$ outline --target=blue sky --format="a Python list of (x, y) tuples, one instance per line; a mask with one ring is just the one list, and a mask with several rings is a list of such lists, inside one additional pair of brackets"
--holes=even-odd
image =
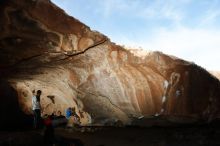
[(220, 0), (51, 0), (57, 5), (66, 11), (66, 13), (78, 19), (82, 22), (89, 26), (92, 30), (96, 30), (106, 35), (114, 42), (121, 45), (138, 48), (140, 47), (147, 50), (156, 50), (185, 59), (185, 60), (192, 61), (209, 70), (220, 70)]

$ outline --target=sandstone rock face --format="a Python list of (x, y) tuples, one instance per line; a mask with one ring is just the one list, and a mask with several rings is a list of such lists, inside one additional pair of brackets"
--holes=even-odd
[[(47, 0), (20, 0), (19, 2), (14, 0), (3, 0), (0, 6), (0, 31), (1, 29), (0, 40), (1, 97), (3, 105), (8, 92), (14, 91), (17, 101), (6, 102), (9, 107), (18, 102), (12, 111), (20, 110), (26, 114), (32, 114), (32, 110), (31, 99), (33, 90), (42, 90), (42, 97), (41, 102), (42, 110), (42, 114), (49, 114), (60, 110), (64, 115), (66, 107), (76, 107), (76, 113), (80, 116), (80, 120), (82, 125), (103, 123), (106, 119), (113, 121), (120, 121), (126, 124), (131, 122), (132, 118), (143, 116), (151, 116), (182, 117), (212, 119), (219, 116), (220, 98), (220, 85), (219, 81), (202, 68), (196, 65), (171, 56), (168, 56), (160, 52), (149, 52), (144, 54), (137, 51), (130, 51), (114, 44), (105, 36), (97, 32), (91, 31), (89, 27), (69, 16), (62, 10)], [(0, 109), (3, 114), (7, 109), (7, 105)], [(6, 85), (12, 90), (5, 90)]]
[(220, 71), (210, 71), (210, 73), (220, 80)]

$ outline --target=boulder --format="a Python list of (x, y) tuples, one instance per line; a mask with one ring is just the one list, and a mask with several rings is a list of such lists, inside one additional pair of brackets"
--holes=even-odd
[[(68, 15), (61, 9), (48, 0), (2, 0), (0, 7), (0, 60), (1, 94), (2, 104), (13, 106), (14, 109), (21, 112), (26, 115), (32, 115), (32, 110), (31, 99), (33, 90), (42, 90), (41, 102), (42, 110), (42, 114), (51, 114), (57, 111), (61, 111), (64, 116), (67, 107), (75, 107), (77, 116), (82, 112), (80, 117), (83, 125), (103, 123), (107, 119), (113, 119), (120, 121), (124, 124), (130, 124), (133, 118), (153, 116), (177, 117), (177, 122), (179, 117), (191, 117), (194, 119), (212, 120), (220, 116), (220, 82), (207, 71), (194, 63), (185, 61), (181, 59), (158, 52), (150, 52), (140, 53), (140, 51), (128, 50), (111, 42), (109, 38), (99, 32), (90, 30), (90, 28), (76, 19)], [(6, 119), (11, 116), (6, 112), (11, 106), (2, 106), (1, 111)], [(13, 94), (13, 100), (8, 98), (8, 94)], [(6, 83), (10, 90), (5, 90)], [(16, 102), (16, 106), (12, 105)]]

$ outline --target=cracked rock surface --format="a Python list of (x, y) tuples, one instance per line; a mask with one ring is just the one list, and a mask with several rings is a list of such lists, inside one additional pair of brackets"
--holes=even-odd
[(48, 0), (2, 0), (0, 4), (0, 73), (1, 77), (0, 84), (0, 94), (1, 100), (0, 111), (4, 117), (3, 124), (13, 120), (10, 114), (16, 114), (19, 120), (22, 114), (32, 115), (31, 103), (32, 91), (38, 89), (42, 90), (42, 96), (41, 105), (43, 114), (49, 114), (59, 110), (64, 114), (67, 107), (76, 107), (76, 112), (80, 117), (81, 125), (94, 124), (103, 124), (103, 121), (120, 121), (125, 124), (131, 123), (132, 119), (136, 118), (152, 116), (156, 117), (161, 116), (169, 118), (173, 121), (179, 121), (183, 119), (187, 122), (188, 119), (200, 119), (211, 120), (219, 117), (220, 97), (220, 84), (219, 80), (204, 69), (190, 62), (185, 61), (175, 57), (166, 55), (160, 52), (143, 52), (135, 50), (127, 50), (113, 43), (104, 35), (92, 30), (87, 26), (67, 14)]

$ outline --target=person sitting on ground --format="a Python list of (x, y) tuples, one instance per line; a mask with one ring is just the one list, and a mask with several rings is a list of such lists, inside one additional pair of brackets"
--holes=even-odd
[(57, 112), (57, 118), (65, 118), (65, 116), (63, 116), (60, 110), (58, 111)]
[(55, 119), (57, 116), (55, 111), (50, 115), (51, 119)]
[(73, 116), (74, 116), (79, 119), (80, 119), (80, 118), (76, 112), (76, 110), (74, 106), (72, 109), (71, 107), (72, 115)]
[(67, 107), (66, 114), (66, 118), (69, 119), (72, 114), (72, 111), (70, 106), (68, 109)]
[(61, 119), (65, 118), (65, 119), (67, 118), (63, 115), (62, 114), (60, 110), (56, 111), (58, 112), (53, 112), (53, 114), (52, 114), (55, 120), (56, 119)]
[(74, 106), (72, 109), (71, 107), (72, 113), (72, 115), (74, 119), (74, 123), (77, 125), (80, 125), (81, 121), (80, 123), (80, 118), (76, 112), (76, 110)]
[(57, 111), (57, 114), (55, 119), (56, 119), (58, 127), (59, 126), (66, 126), (67, 122), (67, 118), (66, 117), (62, 115), (61, 111), (59, 111), (61, 110)]

